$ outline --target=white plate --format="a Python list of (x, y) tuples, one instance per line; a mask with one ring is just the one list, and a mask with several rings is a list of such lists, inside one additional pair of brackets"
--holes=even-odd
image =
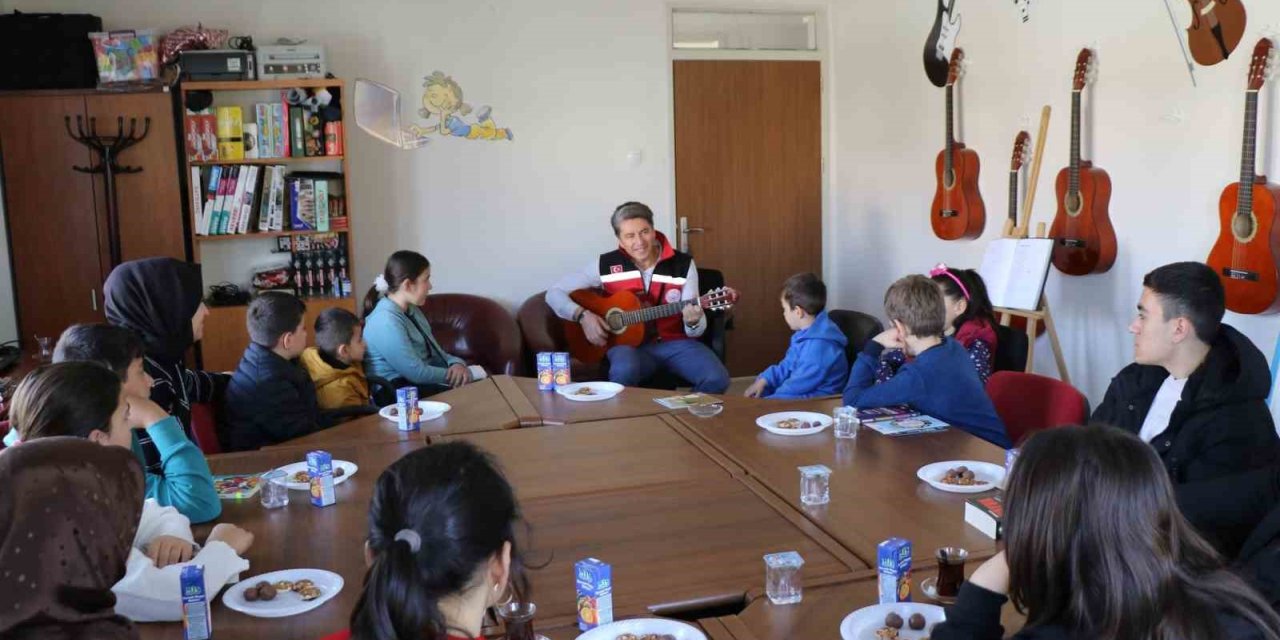
[[(420, 422), (424, 422), (435, 419), (452, 409), (450, 404), (442, 402), (423, 400), (419, 400), (418, 405), (423, 414), (420, 418)], [(398, 422), (398, 416), (391, 412), (396, 409), (397, 404), (392, 404), (381, 408), (378, 413), (383, 418), (394, 422)]]
[[(768, 414), (757, 418), (756, 424), (774, 434), (785, 436), (804, 436), (818, 433), (833, 425), (833, 417), (821, 413), (798, 411), (788, 411)], [(815, 421), (819, 422), (821, 426), (805, 429), (780, 429), (773, 425), (784, 419), (800, 419), (811, 423)]]
[(639, 618), (614, 622), (600, 626), (578, 636), (576, 640), (615, 640), (618, 635), (628, 633), (639, 636), (646, 634), (664, 634), (673, 636), (677, 640), (707, 640), (706, 636), (694, 626), (679, 621), (659, 618)]
[[(1003, 466), (985, 462), (960, 460), (940, 462), (923, 466), (917, 472), (917, 477), (939, 490), (957, 493), (979, 493), (993, 490), (999, 488), (1004, 480), (1005, 471)], [(940, 481), (948, 469), (959, 467), (964, 465), (974, 472), (976, 480), (984, 481), (988, 484), (970, 486), (945, 484)]]
[[(334, 478), (334, 485), (336, 486), (344, 482), (358, 471), (358, 466), (351, 462), (339, 460), (333, 460), (332, 464), (335, 470), (338, 468), (344, 468), (344, 475)], [(308, 467), (307, 463), (303, 461), (280, 467), (279, 470), (283, 471), (290, 476), (299, 471), (307, 471)], [(303, 491), (310, 491), (310, 486), (309, 482), (303, 483), (294, 482), (291, 480), (285, 484), (289, 489)]]
[[(617, 383), (600, 381), (576, 383), (555, 387), (556, 393), (571, 401), (587, 402), (607, 400), (616, 396), (624, 390), (624, 386)], [(576, 392), (582, 388), (590, 388), (594, 393), (590, 395), (577, 395)]]
[[(916, 640), (929, 636), (932, 625), (946, 620), (945, 609), (935, 605), (920, 603), (903, 602), (872, 605), (855, 611), (845, 617), (840, 626), (841, 640), (878, 640), (875, 632), (884, 627), (885, 617), (892, 612), (902, 617), (904, 624), (899, 633), (899, 640)], [(906, 623), (910, 616), (918, 612), (925, 617), (926, 622), (924, 630), (911, 630)]]
[[(317, 569), (292, 569), (272, 572), (241, 581), (227, 588), (222, 597), (223, 604), (231, 609), (254, 617), (273, 618), (292, 616), (315, 609), (337, 595), (344, 586), (344, 579), (339, 575), (329, 571)], [(244, 599), (244, 591), (261, 581), (273, 583), (283, 580), (296, 581), (309, 578), (321, 591), (321, 595), (312, 601), (305, 601), (297, 594), (293, 592), (278, 593), (274, 600), (249, 602)]]

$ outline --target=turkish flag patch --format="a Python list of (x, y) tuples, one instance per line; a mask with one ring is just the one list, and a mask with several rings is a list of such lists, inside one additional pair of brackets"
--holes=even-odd
[(614, 265), (610, 267), (610, 272), (613, 274), (623, 273), (623, 265)]

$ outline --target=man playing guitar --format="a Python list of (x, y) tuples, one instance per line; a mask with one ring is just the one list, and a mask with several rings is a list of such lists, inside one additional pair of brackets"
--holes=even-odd
[[(603, 254), (584, 269), (564, 276), (547, 291), (546, 302), (560, 318), (580, 323), (589, 342), (601, 346), (606, 344), (609, 330), (603, 319), (573, 301), (569, 294), (578, 289), (602, 288), (608, 293), (628, 290), (650, 306), (699, 298), (699, 287), (697, 269), (691, 256), (675, 250), (666, 237), (653, 228), (653, 213), (647, 205), (628, 201), (616, 208), (610, 220), (620, 245), (617, 250)], [(681, 316), (661, 318), (650, 324), (644, 343), (637, 347), (619, 345), (608, 349), (609, 380), (628, 386), (639, 386), (662, 370), (668, 370), (690, 382), (696, 392), (723, 393), (730, 383), (727, 369), (707, 346), (695, 339), (705, 332), (707, 325), (705, 313), (698, 304), (684, 306)]]

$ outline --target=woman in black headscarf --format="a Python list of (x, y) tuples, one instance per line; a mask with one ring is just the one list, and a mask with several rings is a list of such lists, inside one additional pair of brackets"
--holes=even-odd
[[(202, 301), (202, 279), (199, 265), (168, 258), (150, 258), (123, 263), (112, 271), (105, 284), (105, 311), (109, 323), (131, 329), (141, 336), (145, 349), (144, 368), (152, 378), (151, 399), (177, 420), (191, 439), (190, 408), (192, 403), (215, 402), (220, 399), (229, 379), (227, 375), (187, 369), (183, 360), (187, 349), (202, 337), (204, 320), (209, 312)], [(159, 461), (153, 446), (139, 438), (148, 461), (148, 470)]]
[(123, 577), (143, 504), (144, 479), (135, 457), (126, 448), (101, 446), (79, 437), (51, 437), (28, 442), (0, 454), (0, 486), (18, 489), (0, 492), (0, 590), (5, 594), (0, 612), (0, 637), (11, 639), (71, 640), (85, 638), (112, 640), (133, 640), (140, 636), (131, 622), (114, 612), (116, 600), (111, 587)]

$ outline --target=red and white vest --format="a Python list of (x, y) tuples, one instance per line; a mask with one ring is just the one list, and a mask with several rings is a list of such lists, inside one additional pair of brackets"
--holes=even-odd
[[(684, 286), (692, 261), (692, 257), (673, 248), (663, 233), (655, 232), (660, 246), (660, 258), (654, 269), (648, 289), (644, 288), (643, 273), (622, 248), (600, 255), (599, 270), (603, 289), (609, 294), (624, 291), (632, 292), (647, 306), (656, 306), (681, 300)], [(656, 334), (660, 340), (676, 340), (687, 339), (681, 313), (655, 321)]]

